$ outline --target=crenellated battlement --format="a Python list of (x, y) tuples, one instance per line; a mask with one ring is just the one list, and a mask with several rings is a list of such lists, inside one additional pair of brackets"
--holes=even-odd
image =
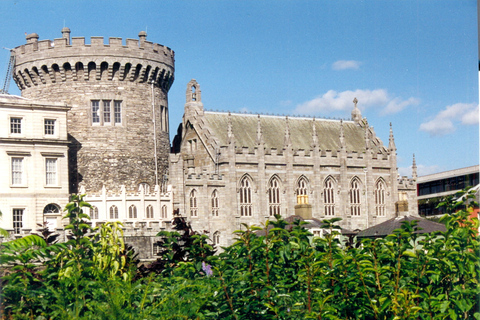
[(85, 37), (73, 37), (70, 43), (69, 32), (64, 32), (64, 37), (59, 39), (38, 41), (38, 34), (27, 35), (27, 43), (14, 49), (15, 59), (15, 64), (13, 76), (16, 83), (22, 91), (26, 89), (51, 83), (58, 83), (74, 81), (96, 82), (101, 81), (116, 81), (153, 83), (157, 86), (168, 91), (173, 83), (174, 77), (174, 51), (167, 47), (146, 40), (146, 32), (140, 32), (139, 39), (127, 39), (124, 46), (122, 38), (110, 37), (108, 43), (104, 43), (104, 37), (90, 37), (90, 44), (85, 44)]

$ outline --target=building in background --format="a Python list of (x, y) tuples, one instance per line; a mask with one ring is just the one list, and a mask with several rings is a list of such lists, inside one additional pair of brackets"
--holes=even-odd
[(457, 192), (469, 187), (477, 187), (477, 202), (478, 200), (479, 170), (479, 165), (423, 176), (418, 177), (417, 183), (418, 209), (420, 215), (425, 217), (443, 214), (445, 213), (444, 208), (437, 208), (437, 205), (447, 196), (453, 195)]

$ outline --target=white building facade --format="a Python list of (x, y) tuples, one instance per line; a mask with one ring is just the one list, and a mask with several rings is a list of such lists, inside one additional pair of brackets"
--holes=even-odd
[(62, 211), (69, 198), (68, 171), (67, 111), (70, 109), (65, 104), (48, 102), (48, 103), (27, 99), (16, 96), (0, 95), (0, 209), (2, 213), (1, 222), (2, 227), (14, 235), (27, 233), (47, 223), (50, 229), (54, 229), (61, 226)]

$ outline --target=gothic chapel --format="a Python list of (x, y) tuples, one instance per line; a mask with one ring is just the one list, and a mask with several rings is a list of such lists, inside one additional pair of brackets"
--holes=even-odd
[[(351, 120), (337, 120), (205, 111), (202, 103), (200, 85), (192, 79), (187, 86), (184, 117), (172, 144), (172, 153), (170, 157), (170, 181), (173, 186), (174, 206), (187, 216), (195, 230), (209, 230), (213, 240), (221, 245), (229, 245), (233, 237), (232, 232), (241, 228), (242, 223), (258, 225), (277, 214), (285, 218), (292, 215), (299, 215), (307, 219), (327, 219), (340, 216), (342, 229), (361, 230), (392, 218), (398, 213), (398, 207), (408, 211), (408, 206), (398, 206), (399, 200), (399, 190), (395, 143), (391, 128), (388, 146), (384, 146), (358, 108), (355, 98)], [(400, 193), (415, 193), (414, 188)], [(412, 212), (416, 209), (411, 205)]]

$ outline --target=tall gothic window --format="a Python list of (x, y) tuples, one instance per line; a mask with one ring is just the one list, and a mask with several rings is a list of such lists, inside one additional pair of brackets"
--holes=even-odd
[(360, 195), (360, 183), (358, 179), (359, 178), (354, 178), (351, 182), (350, 186), (350, 190), (349, 194), (350, 202), (351, 215), (354, 216), (360, 216), (360, 206), (361, 202)]
[(325, 182), (324, 187), (324, 195), (325, 215), (327, 216), (331, 216), (335, 215), (335, 183), (333, 179), (334, 178), (329, 177)]
[(213, 244), (215, 245), (219, 245), (220, 241), (220, 233), (221, 232), (217, 231), (213, 234)]
[(280, 214), (281, 210), (280, 199), (280, 185), (279, 181), (277, 177), (275, 177), (270, 180), (268, 188), (269, 213), (270, 217), (275, 215)]
[(194, 188), (190, 193), (190, 216), (195, 217), (193, 216), (197, 216), (198, 212), (197, 201), (197, 192)]
[(386, 191), (385, 183), (382, 179), (378, 180), (375, 186), (375, 190), (374, 194), (375, 198), (375, 204), (376, 216), (385, 216), (385, 189)]
[(129, 217), (130, 219), (137, 218), (137, 209), (135, 205), (131, 205), (129, 208)]
[(90, 211), (91, 219), (99, 219), (99, 212), (98, 207), (94, 206), (93, 205)]
[(166, 219), (167, 217), (167, 206), (165, 205), (162, 206), (162, 210), (161, 215), (162, 213), (162, 219)]
[(240, 210), (241, 216), (252, 216), (252, 199), (251, 195), (252, 195), (250, 179), (249, 181), (248, 177), (243, 177), (240, 183)]
[(301, 177), (298, 181), (296, 191), (297, 200), (297, 204), (307, 204), (308, 202), (308, 186), (307, 181), (305, 177)]
[(152, 205), (148, 205), (146, 208), (146, 218), (149, 219), (153, 219), (154, 217), (154, 212), (153, 207)]
[(218, 192), (216, 189), (212, 192), (211, 199), (211, 204), (212, 216), (218, 216), (219, 208), (219, 201), (218, 196)]
[(119, 218), (118, 211), (118, 207), (114, 205), (113, 204), (110, 208), (109, 212), (110, 214), (110, 219), (117, 219)]

